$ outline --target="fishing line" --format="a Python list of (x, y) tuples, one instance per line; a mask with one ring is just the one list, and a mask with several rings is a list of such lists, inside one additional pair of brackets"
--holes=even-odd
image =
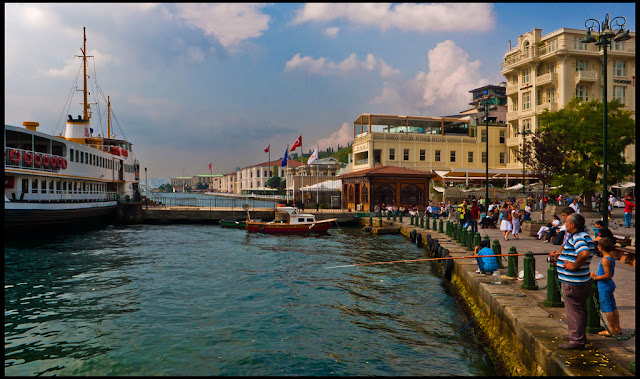
[[(491, 257), (514, 256), (523, 256), (527, 254), (521, 253), (515, 254), (506, 254), (488, 255), (476, 256), (478, 255), (470, 256), (455, 257), (447, 256), (449, 257), (431, 258), (427, 258), (406, 260), (402, 260), (382, 262), (375, 262), (355, 264), (344, 265), (325, 267), (325, 269), (345, 267), (361, 266), (368, 265), (388, 264), (395, 263), (402, 263), (422, 261), (429, 261), (447, 259), (452, 259), (475, 258)], [(549, 255), (546, 253), (540, 253), (542, 254)]]

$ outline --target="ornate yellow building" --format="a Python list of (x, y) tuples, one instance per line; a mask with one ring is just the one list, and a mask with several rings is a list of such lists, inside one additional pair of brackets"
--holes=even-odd
[[(536, 29), (519, 36), (516, 46), (505, 53), (504, 61), (501, 65), (501, 72), (507, 80), (507, 109), (506, 120), (508, 125), (506, 145), (507, 151), (507, 168), (521, 167), (521, 163), (515, 159), (515, 153), (522, 144), (522, 131), (527, 128), (534, 133), (539, 126), (539, 115), (546, 109), (553, 111), (560, 109), (576, 96), (586, 101), (597, 99), (602, 101), (603, 85), (602, 66), (603, 54), (594, 43), (586, 44), (580, 42), (586, 35), (586, 30), (563, 28), (542, 36), (542, 29)], [(625, 109), (630, 110), (635, 118), (635, 32), (630, 32), (631, 39), (623, 42), (613, 42), (607, 52), (607, 92), (609, 101), (616, 98), (626, 105)], [(635, 162), (635, 145), (631, 145), (624, 151), (628, 162)]]

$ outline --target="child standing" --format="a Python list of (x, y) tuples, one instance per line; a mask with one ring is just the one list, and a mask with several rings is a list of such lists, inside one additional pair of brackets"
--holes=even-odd
[(598, 250), (602, 253), (603, 258), (598, 267), (597, 273), (591, 273), (591, 278), (597, 282), (599, 294), (599, 299), (601, 311), (605, 314), (610, 328), (610, 332), (606, 330), (600, 332), (597, 334), (609, 337), (622, 334), (619, 318), (619, 314), (613, 294), (616, 287), (612, 279), (614, 274), (615, 260), (610, 254), (615, 248), (615, 243), (611, 238), (605, 237), (598, 240)]

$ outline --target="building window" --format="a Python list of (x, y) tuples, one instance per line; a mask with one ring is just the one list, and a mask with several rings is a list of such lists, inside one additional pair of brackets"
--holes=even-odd
[(468, 152), (468, 163), (473, 163), (473, 152)]
[(440, 162), (441, 160), (441, 151), (439, 150), (435, 150), (435, 156), (434, 160), (437, 162)]
[(522, 83), (528, 83), (531, 81), (530, 74), (530, 69), (528, 68), (522, 70)]
[(481, 142), (486, 142), (487, 140), (487, 130), (485, 127), (483, 130), (482, 128), (480, 133), (481, 137)]
[(529, 91), (522, 94), (523, 98), (522, 96), (523, 103), (523, 107), (522, 109), (523, 111), (531, 109), (531, 102), (530, 104), (531, 92)]
[(406, 161), (410, 160), (409, 159), (409, 149), (404, 149), (403, 154), (403, 159)]
[(485, 151), (481, 153), (481, 159), (482, 163), (486, 163), (487, 161), (487, 152)]
[(576, 97), (581, 99), (581, 101), (587, 102), (589, 101), (588, 94), (588, 88), (585, 86), (576, 86)]
[(505, 131), (503, 130), (501, 130), (499, 136), (499, 143), (505, 144), (503, 143), (505, 143)]
[(395, 150), (394, 148), (390, 148), (389, 151), (389, 160), (395, 160)]
[(618, 99), (623, 105), (626, 105), (626, 87), (624, 86), (613, 86), (613, 97), (614, 99)]
[(585, 44), (581, 42), (581, 41), (583, 37), (576, 37), (578, 36), (574, 37), (574, 49), (579, 50), (585, 50)]
[(420, 151), (420, 161), (425, 161), (426, 157), (426, 150), (422, 149)]
[(500, 152), (499, 156), (499, 160), (500, 164), (504, 164), (505, 162), (505, 154), (504, 152)]
[(576, 59), (576, 71), (588, 71), (589, 69), (589, 64), (588, 60), (584, 59)]
[(624, 51), (625, 46), (625, 42), (617, 42), (613, 41), (612, 44), (612, 49), (618, 51)]
[(70, 149), (70, 161), (73, 162), (74, 160), (74, 149)]
[(547, 47), (547, 53), (557, 51), (558, 49), (558, 39), (555, 39), (548, 41), (546, 45)]
[(451, 151), (450, 152), (450, 162), (455, 162), (456, 160), (456, 152), (457, 151), (453, 150)]
[(613, 72), (614, 76), (626, 76), (626, 62), (622, 60), (616, 60), (615, 62), (614, 60)]
[(555, 88), (551, 87), (553, 88), (547, 88), (546, 91), (546, 101), (549, 103), (555, 103), (556, 94), (555, 93)]

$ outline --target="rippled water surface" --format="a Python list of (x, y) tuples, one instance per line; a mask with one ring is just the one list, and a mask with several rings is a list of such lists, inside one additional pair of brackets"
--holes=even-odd
[(46, 241), (21, 238), (20, 242), (5, 242), (5, 375), (487, 375), (495, 375), (495, 369), (469, 329), (449, 339), (469, 322), (429, 262), (325, 269), (335, 265), (425, 257), (422, 251), (400, 236), (372, 237), (355, 228), (332, 229), (329, 234), (309, 236), (271, 236), (207, 225), (140, 225), (116, 226), (51, 237)]

